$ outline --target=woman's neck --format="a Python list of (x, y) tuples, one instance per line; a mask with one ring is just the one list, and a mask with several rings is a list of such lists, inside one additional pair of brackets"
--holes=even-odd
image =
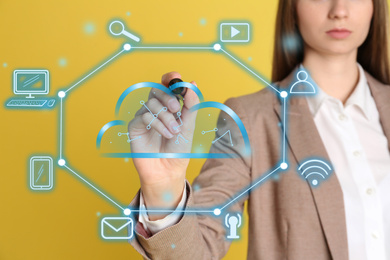
[(357, 59), (357, 50), (348, 54), (332, 55), (316, 52), (305, 47), (305, 57), (302, 64), (310, 73), (312, 78), (323, 91), (329, 95), (345, 103), (355, 88), (359, 80), (359, 72), (356, 59)]

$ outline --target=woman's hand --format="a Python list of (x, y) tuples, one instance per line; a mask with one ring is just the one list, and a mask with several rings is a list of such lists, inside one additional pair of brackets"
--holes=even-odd
[[(160, 90), (152, 88), (150, 92), (149, 98), (136, 113), (134, 119), (128, 124), (129, 135), (130, 139), (138, 138), (130, 143), (132, 153), (190, 153), (191, 149), (196, 117), (196, 112), (190, 112), (189, 109), (199, 102), (198, 96), (189, 88), (184, 96), (183, 107), (180, 112), (180, 104), (175, 96), (171, 96)], [(139, 175), (141, 184), (141, 189), (145, 202), (146, 207), (151, 208), (174, 208), (178, 205), (184, 188), (186, 171), (189, 163), (189, 159), (165, 158), (132, 158)], [(174, 78), (181, 78), (180, 74), (176, 72), (170, 72), (162, 76), (162, 84), (167, 87), (170, 81)], [(163, 218), (166, 214), (157, 216), (153, 215), (149, 216), (151, 220)], [(179, 112), (183, 126), (179, 126), (180, 120), (176, 119)], [(195, 85), (194, 81), (190, 82)]]

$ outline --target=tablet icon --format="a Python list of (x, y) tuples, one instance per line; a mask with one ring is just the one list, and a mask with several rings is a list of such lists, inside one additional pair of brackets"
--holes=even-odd
[(53, 187), (53, 161), (51, 157), (47, 156), (34, 156), (30, 158), (30, 188), (34, 190), (51, 190)]

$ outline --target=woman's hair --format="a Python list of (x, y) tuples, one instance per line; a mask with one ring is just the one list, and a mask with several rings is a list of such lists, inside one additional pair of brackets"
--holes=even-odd
[[(304, 47), (303, 39), (299, 31), (297, 24), (296, 0), (279, 0), (279, 4), (276, 22), (273, 63), (272, 72), (272, 82), (282, 81), (295, 67), (303, 61)], [(367, 37), (363, 44), (358, 48), (357, 61), (367, 71), (378, 80), (385, 84), (390, 84), (389, 49), (388, 28), (388, 11), (387, 0), (373, 0), (374, 10), (369, 32)]]

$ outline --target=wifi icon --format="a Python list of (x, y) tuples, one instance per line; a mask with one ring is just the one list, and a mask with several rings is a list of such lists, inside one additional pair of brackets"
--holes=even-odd
[(319, 187), (320, 183), (328, 179), (333, 171), (329, 164), (329, 163), (326, 162), (322, 160), (316, 159), (311, 159), (302, 163), (298, 169), (298, 173), (299, 171), (301, 176), (302, 177), (306, 180), (308, 180), (310, 184), (314, 187)]

